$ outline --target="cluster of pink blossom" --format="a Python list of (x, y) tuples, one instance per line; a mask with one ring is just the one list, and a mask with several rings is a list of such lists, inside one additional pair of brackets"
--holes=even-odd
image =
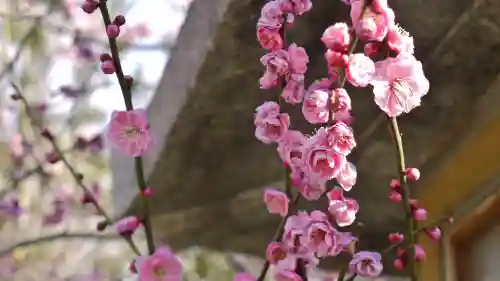
[[(266, 70), (259, 81), (261, 89), (266, 89), (282, 86), (281, 99), (290, 104), (302, 104), (302, 115), (310, 124), (326, 124), (310, 136), (289, 128), (291, 124), (290, 116), (280, 110), (280, 102), (268, 101), (257, 107), (254, 120), (256, 138), (266, 144), (277, 143), (277, 151), (287, 170), (291, 187), (297, 189), (300, 197), (310, 201), (317, 200), (324, 195), (328, 198), (329, 205), (326, 212), (319, 211), (291, 213), (293, 204), (290, 191), (286, 192), (269, 188), (264, 191), (264, 199), (269, 213), (282, 216), (286, 220), (282, 237), (268, 245), (266, 253), (268, 262), (274, 265), (276, 280), (298, 281), (305, 278), (296, 267), (299, 260), (308, 267), (315, 266), (320, 258), (333, 257), (345, 251), (353, 255), (348, 267), (353, 274), (368, 277), (376, 277), (383, 271), (382, 256), (375, 252), (361, 251), (355, 252), (350, 245), (358, 239), (347, 232), (342, 232), (337, 229), (354, 223), (359, 208), (356, 200), (344, 197), (343, 193), (352, 189), (356, 182), (357, 174), (355, 166), (346, 159), (356, 146), (351, 124), (351, 99), (344, 85), (347, 80), (354, 87), (372, 87), (375, 104), (389, 117), (394, 118), (420, 105), (421, 99), (429, 90), (429, 83), (423, 72), (422, 65), (413, 55), (413, 38), (395, 23), (395, 12), (389, 7), (386, 0), (343, 0), (345, 4), (350, 5), (351, 28), (347, 23), (339, 22), (327, 27), (320, 39), (326, 47), (325, 58), (328, 68), (328, 77), (318, 80), (306, 88), (304, 78), (309, 60), (306, 50), (295, 43), (287, 44), (285, 33), (288, 25), (292, 24), (296, 18), (312, 8), (311, 0), (270, 0), (263, 6), (257, 25), (257, 39), (261, 46), (269, 52), (260, 59)], [(401, 202), (405, 191), (401, 187), (398, 180), (393, 180), (389, 194), (392, 202)], [(422, 221), (426, 219), (425, 209), (418, 207), (415, 200), (411, 200), (411, 220)], [(401, 270), (407, 263), (408, 249), (399, 249), (395, 267)], [(423, 249), (417, 245), (409, 245), (416, 261), (422, 261), (424, 254)], [(406, 169), (404, 177), (411, 181), (418, 181), (419, 173), (416, 168)], [(391, 243), (400, 244), (405, 237), (400, 233), (394, 233), (388, 236)], [(439, 227), (425, 230), (431, 238), (440, 239)], [(365, 43), (363, 53), (353, 53), (358, 41)], [(239, 281), (254, 279), (246, 273), (235, 276)], [(328, 190), (327, 183), (334, 179), (338, 185)], [(381, 56), (385, 59), (373, 61)]]

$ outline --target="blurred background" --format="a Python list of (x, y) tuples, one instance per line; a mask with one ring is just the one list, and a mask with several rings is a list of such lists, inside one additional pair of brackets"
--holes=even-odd
[[(84, 183), (97, 192), (101, 204), (112, 213), (113, 207), (110, 192), (112, 184), (109, 167), (109, 154), (101, 135), (112, 111), (124, 109), (123, 99), (114, 75), (105, 77), (99, 70), (99, 53), (109, 50), (100, 13), (89, 15), (80, 10), (81, 0), (0, 0), (0, 159), (0, 256), (0, 280), (121, 280), (127, 276), (128, 263), (132, 257), (126, 244), (119, 238), (111, 234), (100, 235), (96, 230), (98, 219), (92, 206), (81, 204), (82, 192), (76, 185), (73, 177), (55, 155), (51, 145), (40, 138), (40, 127), (50, 128), (67, 160), (84, 176)], [(134, 104), (138, 107), (147, 107), (162, 74), (172, 45), (189, 7), (190, 1), (178, 0), (133, 1), (117, 0), (108, 3), (111, 14), (124, 14), (127, 22), (118, 41), (124, 70), (134, 77)], [(19, 86), (29, 105), (29, 109), (9, 97), (14, 93), (10, 82)], [(48, 237), (46, 242), (29, 243), (41, 237)], [(13, 248), (17, 243), (27, 242), (25, 247)], [(30, 119), (26, 113), (27, 108), (35, 118)]]

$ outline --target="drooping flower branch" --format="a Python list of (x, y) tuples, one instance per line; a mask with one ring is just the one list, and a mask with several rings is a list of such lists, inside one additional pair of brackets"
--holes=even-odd
[[(328, 67), (328, 77), (317, 80), (306, 88), (304, 76), (307, 70), (308, 56), (304, 49), (295, 43), (287, 45), (282, 30), (312, 8), (311, 0), (272, 0), (264, 4), (257, 25), (257, 38), (261, 46), (269, 52), (260, 59), (266, 70), (259, 81), (261, 89), (270, 89), (284, 82), (280, 102), (268, 101), (258, 107), (255, 114), (256, 138), (266, 144), (277, 144), (278, 154), (286, 167), (290, 169), (290, 183), (302, 198), (313, 202), (326, 194), (329, 204), (326, 212), (315, 210), (309, 213), (304, 211), (295, 212), (288, 186), (286, 192), (270, 189), (265, 189), (264, 198), (269, 213), (282, 216), (283, 220), (277, 231), (277, 236), (268, 246), (266, 253), (267, 261), (257, 280), (262, 281), (266, 274), (270, 264), (274, 266), (274, 277), (278, 280), (304, 280), (308, 277), (297, 267), (313, 268), (321, 258), (337, 256), (344, 252), (352, 256), (351, 261), (339, 272), (338, 281), (344, 280), (347, 269), (352, 273), (348, 280), (354, 280), (355, 276), (376, 277), (382, 273), (382, 255), (376, 252), (356, 251), (357, 238), (350, 233), (337, 230), (354, 223), (359, 207), (356, 200), (344, 197), (343, 193), (352, 189), (356, 182), (357, 174), (355, 166), (346, 159), (356, 146), (351, 124), (352, 101), (345, 86), (346, 82), (358, 88), (373, 87), (374, 103), (387, 115), (393, 130), (399, 162), (398, 174), (400, 179), (392, 181), (388, 197), (394, 202), (401, 202), (406, 211), (406, 239), (402, 233), (389, 234), (390, 250), (398, 248), (398, 257), (393, 264), (398, 269), (409, 266), (412, 281), (418, 280), (414, 263), (423, 260), (423, 249), (414, 243), (418, 230), (415, 221), (424, 221), (426, 212), (409, 195), (408, 180), (417, 181), (419, 173), (415, 168), (406, 169), (403, 149), (396, 118), (420, 105), (420, 99), (429, 91), (429, 84), (422, 70), (422, 65), (413, 55), (413, 38), (396, 24), (394, 11), (389, 7), (386, 0), (343, 0), (351, 9), (351, 27), (346, 23), (335, 23), (326, 29), (321, 39), (326, 48), (325, 57)], [(303, 117), (311, 124), (326, 124), (310, 136), (291, 129), (291, 117), (280, 109), (281, 100), (291, 104), (302, 104)], [(439, 230), (426, 231), (431, 238), (439, 239)], [(364, 53), (355, 53), (357, 43), (364, 43)], [(338, 185), (331, 190), (327, 189), (327, 182), (334, 180)], [(236, 275), (234, 279), (249, 279), (248, 274)]]
[(85, 0), (81, 8), (88, 13), (93, 13), (96, 9), (100, 10), (106, 30), (108, 38), (111, 54), (105, 53), (100, 56), (102, 73), (109, 75), (116, 74), (126, 107), (126, 111), (122, 111), (114, 112), (111, 118), (107, 135), (114, 147), (119, 149), (124, 153), (134, 158), (135, 171), (138, 187), (141, 193), (141, 201), (143, 206), (142, 221), (145, 230), (148, 249), (149, 253), (153, 254), (155, 250), (152, 229), (151, 220), (149, 212), (149, 202), (148, 198), (151, 194), (151, 190), (147, 185), (143, 169), (142, 156), (148, 149), (151, 145), (152, 139), (149, 134), (149, 125), (147, 119), (146, 113), (144, 109), (133, 109), (131, 89), (133, 82), (132, 77), (124, 75), (122, 68), (116, 39), (120, 33), (120, 27), (125, 24), (125, 16), (119, 15), (112, 21), (108, 10), (106, 1)]
[(147, 119), (147, 115), (145, 109), (134, 109), (131, 90), (133, 83), (132, 77), (124, 74), (121, 64), (116, 38), (121, 34), (121, 28), (127, 22), (124, 16), (118, 15), (112, 20), (105, 0), (85, 0), (82, 5), (83, 11), (90, 14), (99, 9), (105, 26), (109, 44), (110, 53), (101, 54), (100, 58), (102, 73), (109, 75), (116, 74), (124, 100), (126, 110), (113, 112), (108, 126), (107, 137), (113, 148), (130, 157), (134, 157), (135, 174), (142, 204), (142, 213), (140, 218), (132, 217), (124, 219), (118, 231), (122, 233), (128, 233), (136, 228), (140, 224), (144, 225), (148, 250), (148, 255), (138, 257), (131, 263), (131, 271), (139, 273), (139, 281), (167, 280), (172, 281), (180, 281), (182, 272), (182, 266), (179, 260), (168, 246), (155, 247), (149, 207), (149, 199), (153, 194), (152, 190), (147, 184), (144, 172), (142, 157), (152, 146), (152, 138), (150, 134), (150, 126)]

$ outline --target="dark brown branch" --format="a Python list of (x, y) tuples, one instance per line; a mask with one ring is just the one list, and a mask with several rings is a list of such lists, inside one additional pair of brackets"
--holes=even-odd
[[(146, 236), (148, 250), (150, 254), (154, 253), (155, 249), (152, 227), (148, 196), (144, 196), (143, 192), (148, 188), (144, 173), (142, 157), (135, 157), (134, 161), (137, 184), (141, 193), (140, 197), (142, 202), (143, 216), (142, 218)], [(116, 72), (116, 76), (118, 80), (125, 103), (127, 111), (133, 110), (132, 97), (130, 89), (127, 85), (124, 75), (119, 55), (119, 51), (116, 40), (108, 37), (109, 45)], [(106, 28), (111, 24), (111, 20), (108, 8), (107, 7), (106, 1), (100, 1), (99, 8)]]

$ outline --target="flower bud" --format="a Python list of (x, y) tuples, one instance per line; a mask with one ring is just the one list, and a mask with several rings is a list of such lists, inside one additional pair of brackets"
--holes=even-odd
[(425, 232), (431, 240), (435, 241), (439, 241), (441, 239), (442, 235), (441, 229), (439, 227), (435, 227), (433, 228), (429, 228), (425, 230)]
[(112, 58), (110, 54), (106, 53), (102, 53), (99, 58), (101, 62), (110, 61), (112, 61)]
[(404, 235), (401, 233), (392, 233), (388, 235), (388, 239), (390, 243), (395, 244), (402, 242), (404, 238)]
[(84, 0), (81, 7), (83, 11), (89, 14), (91, 14), (97, 9), (99, 4), (96, 1), (92, 0)]
[(101, 67), (102, 72), (105, 74), (110, 75), (114, 73), (115, 72), (115, 68), (113, 62), (108, 60), (109, 61), (106, 61), (102, 62)]
[(153, 191), (151, 187), (147, 187), (142, 193), (145, 197), (150, 197), (153, 193)]
[(407, 168), (405, 172), (408, 180), (411, 181), (417, 181), (420, 177), (420, 171), (416, 168)]
[(419, 245), (415, 245), (415, 261), (419, 262), (424, 261), (426, 256), (425, 253), (424, 248)]
[(129, 75), (125, 75), (124, 77), (126, 86), (130, 89), (132, 88), (134, 80), (132, 76)]
[(426, 210), (422, 208), (417, 208), (413, 213), (413, 219), (417, 221), (425, 221), (427, 218), (427, 212)]
[(402, 196), (399, 192), (391, 191), (389, 194), (389, 200), (395, 203), (398, 203), (402, 201)]
[(398, 270), (402, 270), (405, 266), (405, 265), (402, 259), (398, 258), (397, 259), (393, 261), (395, 262), (393, 264), (395, 269)]
[(120, 33), (120, 29), (118, 25), (114, 24), (109, 24), (106, 29), (106, 32), (108, 37), (113, 39), (118, 37)]
[(124, 25), (126, 21), (124, 16), (122, 15), (117, 15), (114, 20), (113, 23), (117, 25), (118, 26), (122, 26)]

